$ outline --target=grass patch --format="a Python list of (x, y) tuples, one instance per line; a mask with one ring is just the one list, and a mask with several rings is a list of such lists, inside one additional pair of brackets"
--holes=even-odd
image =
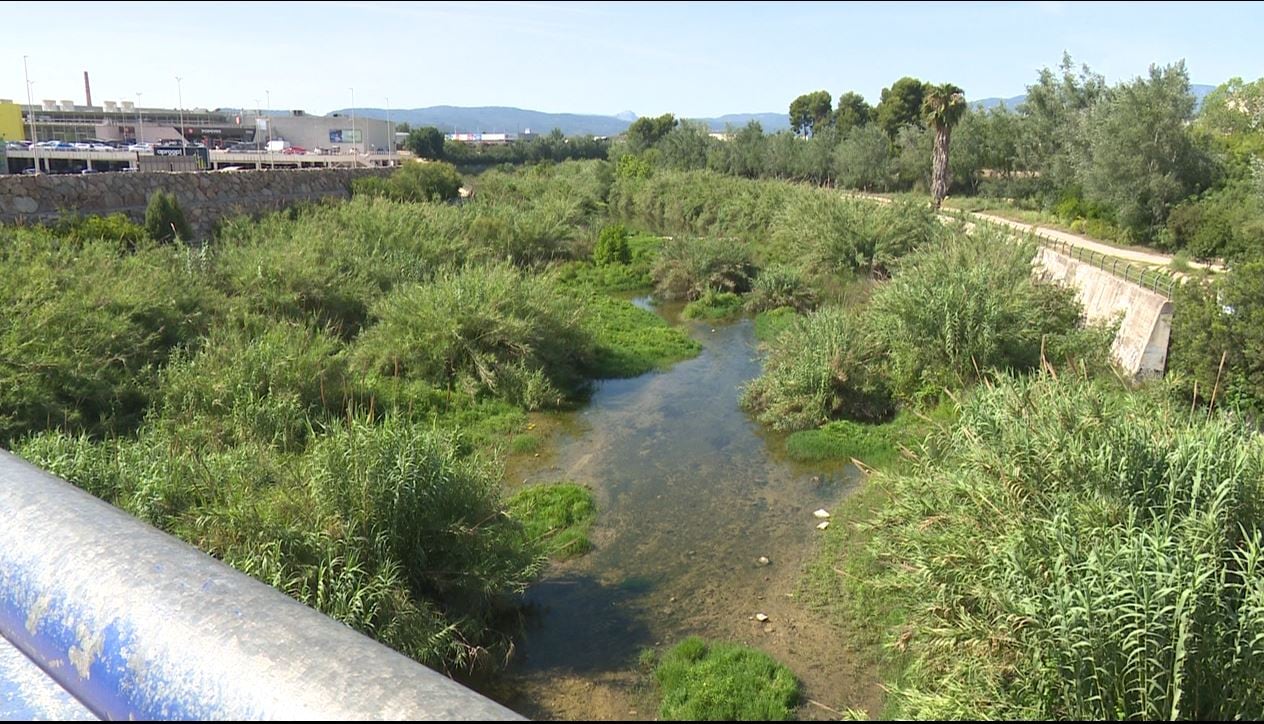
[(955, 405), (949, 400), (945, 400), (927, 413), (921, 415), (904, 409), (891, 421), (878, 424), (868, 424), (845, 420), (831, 421), (816, 429), (793, 433), (786, 440), (786, 454), (797, 462), (817, 462), (829, 460), (848, 460), (855, 458), (872, 468), (889, 468), (900, 459), (900, 447), (915, 447), (932, 427), (949, 423), (956, 417)]
[(696, 300), (686, 305), (682, 311), (682, 317), (686, 319), (717, 321), (732, 318), (741, 315), (743, 311), (743, 302), (741, 297), (736, 293), (707, 291)]
[(689, 637), (668, 651), (653, 671), (663, 694), (659, 715), (663, 720), (734, 720), (747, 721), (790, 720), (799, 699), (799, 683), (790, 671), (763, 652), (735, 644), (709, 643), (698, 637)]
[(583, 323), (595, 342), (594, 361), (592, 373), (595, 378), (621, 378), (634, 377), (656, 369), (662, 369), (676, 362), (696, 356), (702, 347), (682, 331), (669, 325), (654, 313), (638, 308), (629, 302), (597, 293), (589, 298)]
[(516, 492), (508, 502), (509, 515), (522, 523), (529, 539), (540, 543), (552, 558), (564, 559), (582, 555), (592, 548), (588, 533), (597, 512), (590, 489), (574, 483), (563, 482), (525, 487)]
[(540, 438), (532, 434), (520, 434), (513, 437), (510, 442), (510, 451), (514, 454), (528, 454), (538, 452), (542, 444)]
[(791, 307), (779, 307), (757, 314), (754, 320), (754, 333), (757, 340), (761, 342), (770, 342), (774, 339), (784, 330), (791, 326), (800, 315)]

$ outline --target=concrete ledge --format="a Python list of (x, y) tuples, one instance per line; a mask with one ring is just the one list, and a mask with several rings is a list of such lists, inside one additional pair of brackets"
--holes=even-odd
[(0, 633), (96, 715), (106, 719), (317, 719), (322, 720), (383, 719), (504, 720), (520, 716), (134, 518), (6, 452), (0, 453)]

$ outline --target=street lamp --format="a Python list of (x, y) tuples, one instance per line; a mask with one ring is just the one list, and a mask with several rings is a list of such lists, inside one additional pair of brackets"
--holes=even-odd
[(143, 144), (143, 115), (141, 109), (141, 98), (144, 93), (136, 92), (135, 95), (137, 99), (136, 104), (137, 115), (138, 119), (136, 144)]
[(180, 132), (182, 145), (182, 149), (186, 147), (186, 132), (183, 113), (182, 92), (182, 77), (176, 76), (175, 78), (177, 82), (178, 90), (178, 105), (180, 124)]
[(388, 165), (393, 165), (394, 152), (395, 142), (393, 128), (390, 117), (390, 101), (388, 96), (386, 99), (387, 132), (388, 152)]
[(350, 87), (351, 97), (351, 114), (352, 128), (351, 133), (353, 160), (353, 164), (358, 168), (358, 150), (355, 145), (356, 133), (354, 88)]
[(28, 121), (30, 130), (32, 146), (31, 144), (36, 176), (40, 171), (40, 167), (38, 147), (38, 138), (36, 133), (35, 118), (35, 113), (32, 102), (31, 91), (32, 83), (29, 79), (28, 56), (23, 55), (24, 67), (24, 75), (27, 87), (28, 107)]
[[(271, 121), (269, 116), (266, 120), (268, 135), (268, 147), (269, 164), (271, 169), (275, 170), (275, 164), (273, 154)], [(266, 103), (270, 109), (271, 105), (270, 100), (270, 90), (265, 90), (265, 95)]]

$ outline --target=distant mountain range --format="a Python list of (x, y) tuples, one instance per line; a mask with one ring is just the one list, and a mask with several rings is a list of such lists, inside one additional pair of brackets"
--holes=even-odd
[[(390, 119), (396, 122), (406, 122), (414, 127), (432, 125), (446, 133), (461, 132), (522, 132), (528, 130), (543, 135), (558, 127), (565, 135), (580, 135), (613, 136), (622, 133), (637, 117), (635, 113), (627, 111), (611, 116), (543, 112), (507, 107), (469, 107), (436, 106), (416, 109), (392, 109), (389, 113)], [(789, 129), (789, 115), (780, 113), (727, 114), (717, 118), (693, 119), (704, 122), (713, 130), (722, 131), (729, 125), (736, 127), (744, 126), (751, 120), (758, 120), (766, 133)], [(369, 118), (387, 119), (387, 110), (379, 108), (355, 108), (356, 115)], [(330, 113), (349, 115), (353, 109), (340, 109)]]
[[(1002, 104), (1009, 110), (1014, 110), (1026, 100), (1026, 95), (1019, 95), (1008, 98), (988, 98), (968, 102), (971, 108), (981, 107), (987, 111)], [(1196, 108), (1200, 108), (1203, 101), (1207, 95), (1218, 86), (1201, 84), (1191, 84), (1190, 89), (1196, 100)]]
[[(389, 110), (389, 117), (396, 122), (406, 122), (414, 127), (432, 125), (446, 133), (461, 132), (522, 132), (529, 130), (538, 134), (545, 134), (556, 128), (568, 135), (614, 136), (624, 132), (637, 117), (633, 111), (624, 111), (610, 116), (590, 114), (548, 113), (509, 107), (472, 107), (434, 106), (425, 108)], [(789, 129), (789, 119), (786, 113), (739, 113), (712, 118), (690, 119), (705, 122), (712, 131), (722, 131), (728, 127), (739, 128), (753, 120), (759, 122), (765, 132), (770, 133)], [(970, 102), (970, 106), (989, 109), (1002, 105), (1013, 111), (1026, 100), (1025, 94), (1006, 98), (987, 98)], [(359, 116), (386, 120), (388, 111), (381, 108), (357, 108), (353, 111)], [(1193, 84), (1191, 90), (1200, 107), (1205, 96), (1217, 86)], [(341, 109), (330, 113), (349, 115), (353, 109)]]

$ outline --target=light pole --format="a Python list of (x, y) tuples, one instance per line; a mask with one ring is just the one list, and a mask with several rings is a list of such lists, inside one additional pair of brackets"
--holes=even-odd
[(23, 55), (24, 67), (24, 77), (27, 85), (28, 113), (28, 121), (30, 130), (32, 145), (31, 144), (36, 176), (40, 171), (40, 166), (38, 148), (38, 138), (36, 133), (35, 118), (35, 114), (32, 101), (31, 92), (32, 83), (29, 79), (28, 56)]
[(387, 139), (388, 145), (387, 149), (388, 157), (388, 165), (393, 165), (394, 150), (395, 144), (393, 129), (390, 118), (390, 101), (388, 96), (386, 100), (387, 132), (388, 130)]
[(355, 145), (356, 133), (355, 110), (354, 91), (354, 87), (350, 87), (351, 97), (351, 113), (352, 129), (351, 133), (353, 160), (355, 166), (358, 167), (358, 150)]
[(136, 140), (137, 144), (143, 144), (143, 115), (141, 109), (141, 98), (143, 94), (140, 91), (135, 93), (137, 99), (136, 106), (138, 122), (137, 129), (137, 138)]
[[(270, 117), (269, 115), (266, 120), (268, 135), (268, 149), (269, 165), (272, 170), (276, 169), (273, 155), (272, 138), (272, 133)], [(270, 110), (270, 90), (265, 90), (265, 97), (266, 103)]]
[(180, 129), (182, 148), (183, 150), (186, 146), (186, 131), (184, 122), (182, 96), (182, 77), (176, 76), (175, 78), (177, 82), (178, 90), (178, 106), (180, 122)]

